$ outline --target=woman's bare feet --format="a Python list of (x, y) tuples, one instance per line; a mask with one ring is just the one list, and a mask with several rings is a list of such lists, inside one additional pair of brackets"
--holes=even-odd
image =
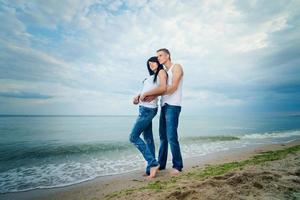
[(178, 176), (180, 173), (180, 171), (174, 168), (173, 168), (171, 172), (170, 173), (171, 176)]
[(141, 176), (146, 177), (149, 175), (146, 173), (145, 173)]
[(151, 166), (149, 178), (155, 178), (156, 174), (157, 173), (159, 169), (159, 164), (158, 166), (152, 167)]

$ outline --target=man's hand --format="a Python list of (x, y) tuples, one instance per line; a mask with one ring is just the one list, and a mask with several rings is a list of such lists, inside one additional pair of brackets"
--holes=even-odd
[(136, 96), (133, 98), (133, 104), (136, 105), (140, 102), (139, 101), (140, 95)]
[(151, 96), (146, 96), (144, 99), (144, 101), (149, 102), (153, 101), (157, 96), (153, 95)]

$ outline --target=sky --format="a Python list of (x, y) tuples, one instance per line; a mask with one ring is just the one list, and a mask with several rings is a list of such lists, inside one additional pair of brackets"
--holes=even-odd
[(261, 115), (300, 115), (300, 1), (276, 0), (257, 1), (259, 0), (239, 1), (193, 0), (189, 1), (179, 0), (162, 1), (156, 0), (118, 0), (114, 1), (100, 0), (56, 0), (42, 1), (0, 0), (0, 114), (83, 115), (136, 115), (138, 107), (132, 104), (132, 97), (142, 89), (142, 81), (147, 74), (146, 62), (149, 57), (156, 55), (156, 50), (160, 48), (168, 48), (171, 53), (172, 62), (181, 64), (184, 70), (182, 115), (222, 115), (226, 116)]

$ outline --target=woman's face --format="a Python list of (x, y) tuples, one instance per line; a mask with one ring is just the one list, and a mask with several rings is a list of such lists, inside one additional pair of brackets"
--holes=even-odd
[(155, 62), (153, 62), (149, 61), (149, 65), (151, 70), (154, 72), (156, 72), (158, 67), (158, 64)]

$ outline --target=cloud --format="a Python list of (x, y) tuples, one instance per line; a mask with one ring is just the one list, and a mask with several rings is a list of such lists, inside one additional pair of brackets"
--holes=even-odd
[[(130, 106), (132, 96), (141, 89), (141, 81), (147, 73), (145, 62), (158, 48), (165, 47), (171, 49), (172, 61), (182, 63), (185, 72), (184, 81), (184, 104), (188, 115), (194, 112), (193, 106), (203, 110), (204, 108), (225, 110), (229, 107), (241, 109), (259, 104), (264, 105), (269, 102), (266, 97), (272, 94), (274, 104), (287, 104), (282, 99), (294, 101), (298, 94), (297, 90), (300, 80), (299, 61), (299, 29), (300, 21), (297, 16), (300, 6), (299, 1), (277, 1), (273, 3), (258, 1), (188, 1), (174, 0), (167, 2), (129, 0), (103, 1), (92, 0), (88, 1), (52, 1), (46, 2), (2, 1), (0, 8), (0, 15), (6, 19), (0, 26), (1, 30), (0, 37), (0, 92), (13, 93), (17, 90), (21, 94), (39, 94), (51, 97), (37, 100), (29, 99), (24, 103), (17, 101), (8, 102), (5, 96), (0, 97), (1, 103), (7, 105), (5, 112), (28, 111), (38, 103), (40, 107), (36, 111), (46, 112), (109, 114), (131, 114), (136, 112), (136, 108)], [(286, 93), (293, 93), (292, 97), (285, 97)], [(294, 110), (300, 110), (295, 103)]]

